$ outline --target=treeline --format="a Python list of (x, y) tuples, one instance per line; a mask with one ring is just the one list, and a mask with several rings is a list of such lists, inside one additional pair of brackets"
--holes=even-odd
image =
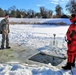
[[(4, 17), (5, 13), (9, 13), (10, 15), (10, 17), (23, 18), (68, 18), (69, 16), (70, 15), (66, 15), (63, 11), (63, 8), (59, 5), (58, 4), (55, 8), (55, 11), (50, 10), (52, 9), (46, 9), (46, 8), (42, 6), (41, 8), (40, 6), (40, 10), (41, 11), (37, 12), (31, 9), (27, 10), (23, 9), (17, 9), (16, 6), (11, 6), (13, 7), (8, 8), (8, 10), (2, 10), (4, 9), (0, 8), (0, 17)], [(65, 7), (66, 11), (67, 11), (71, 14), (72, 13), (76, 13), (76, 1), (74, 0), (69, 0), (69, 1)], [(56, 14), (53, 13), (55, 12)]]
[(2, 10), (4, 9), (0, 8), (0, 17), (4, 17), (5, 13), (9, 13), (10, 15), (10, 17), (23, 18), (48, 18), (57, 17), (61, 17), (62, 13), (63, 15), (62, 11), (62, 7), (59, 5), (57, 5), (55, 9), (56, 13), (56, 15), (53, 15), (53, 11), (45, 8), (46, 7), (40, 7), (40, 12), (35, 12), (35, 11), (31, 9), (27, 10), (23, 9), (16, 9), (16, 7), (14, 6), (11, 7), (7, 10)]

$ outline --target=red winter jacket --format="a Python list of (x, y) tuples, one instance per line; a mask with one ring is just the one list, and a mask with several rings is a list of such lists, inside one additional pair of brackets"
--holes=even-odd
[(76, 19), (76, 15), (75, 18), (74, 18), (70, 20), (72, 23), (69, 27), (67, 33), (66, 32), (67, 40), (71, 41), (70, 42), (69, 44), (69, 42), (67, 43), (68, 51), (67, 50), (68, 58), (68, 62), (73, 63), (76, 57), (76, 23), (75, 25)]
[[(74, 53), (75, 55), (76, 51), (76, 23), (75, 25), (74, 23), (70, 25), (66, 34), (67, 38), (67, 40), (71, 41), (71, 43), (68, 43), (68, 53)], [(76, 16), (74, 19), (70, 20), (71, 22), (75, 22), (76, 20)]]
[(76, 20), (76, 16), (72, 19), (69, 20), (72, 22), (72, 23), (68, 29), (67, 33), (66, 36), (67, 34), (67, 39), (71, 41), (72, 41), (76, 40), (76, 23), (75, 25)]

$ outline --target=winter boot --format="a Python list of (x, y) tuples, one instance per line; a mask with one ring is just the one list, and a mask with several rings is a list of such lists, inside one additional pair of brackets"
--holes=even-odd
[(1, 45), (1, 49), (4, 49), (4, 46)]
[(9, 47), (6, 47), (6, 49), (10, 49), (12, 47), (7, 46)]
[(75, 67), (75, 60), (74, 60), (71, 66), (74, 67)]
[(66, 70), (71, 70), (72, 63), (67, 63), (66, 66), (62, 66), (63, 69)]
[(70, 66), (75, 67), (75, 63), (71, 63), (73, 64)]

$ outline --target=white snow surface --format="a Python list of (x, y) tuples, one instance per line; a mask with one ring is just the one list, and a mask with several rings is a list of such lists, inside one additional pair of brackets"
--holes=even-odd
[[(58, 55), (58, 54), (62, 56), (64, 56), (62, 55), (66, 56), (66, 49), (67, 51), (66, 47), (66, 43), (64, 39), (66, 33), (68, 28), (68, 26), (54, 26), (50, 27), (52, 26), (40, 25), (41, 26), (37, 25), (14, 25), (16, 26), (11, 25), (10, 27), (11, 33), (10, 34), (10, 38), (11, 42), (15, 43), (19, 45), (24, 46), (34, 47), (38, 50), (42, 52), (46, 52), (54, 55)], [(54, 34), (56, 34), (55, 45), (53, 45), (54, 39), (53, 33)]]
[[(64, 39), (66, 32), (69, 26), (52, 26), (40, 25), (42, 26), (36, 25), (10, 25), (10, 36), (9, 36), (11, 41), (9, 42), (14, 43), (15, 43), (19, 45), (20, 46), (24, 46), (35, 47), (36, 49), (37, 50), (47, 53), (55, 55), (66, 56), (67, 49), (65, 40)], [(16, 64), (9, 63), (5, 64), (1, 63), (0, 66), (0, 75), (76, 75), (76, 69), (74, 68), (70, 71), (63, 71), (62, 69), (55, 67), (57, 66), (52, 66), (51, 63), (47, 64), (43, 66), (35, 65), (22, 64), (21, 62), (21, 64), (17, 63), (18, 64), (14, 63)], [(54, 40), (54, 38), (53, 34), (56, 34), (55, 45), (53, 44)], [(63, 63), (66, 63), (66, 61), (65, 61), (60, 64), (66, 65)], [(1, 34), (0, 36), (1, 38)]]
[(33, 65), (29, 66), (31, 65), (17, 64), (0, 64), (0, 75), (76, 75), (76, 70), (74, 67), (71, 71), (69, 70), (65, 71), (57, 68), (56, 67), (51, 65), (52, 64), (45, 65), (47, 66), (41, 66)]

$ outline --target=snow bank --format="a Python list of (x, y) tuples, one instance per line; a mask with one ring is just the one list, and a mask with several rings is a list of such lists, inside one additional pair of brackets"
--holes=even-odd
[[(0, 75), (60, 75), (62, 74), (58, 71), (60, 70), (55, 67), (50, 65), (38, 67), (37, 65), (35, 66), (26, 66), (19, 64), (0, 64)], [(65, 75), (71, 75), (68, 73), (66, 74), (65, 72)], [(49, 66), (49, 67), (48, 68), (48, 66)]]
[(37, 23), (54, 23), (63, 22), (67, 24), (71, 24), (70, 23), (69, 19), (68, 19), (63, 18), (65, 19), (58, 18), (50, 19), (40, 19), (32, 18), (34, 19), (25, 18), (21, 18), (23, 19), (17, 18), (18, 19), (14, 18), (10, 18), (10, 22), (14, 21), (15, 22), (24, 22)]
[[(60, 24), (65, 25), (69, 25), (70, 23), (69, 19), (64, 18), (60, 19), (62, 18), (54, 18), (46, 19), (34, 18), (10, 18), (9, 21), (13, 23), (16, 23), (14, 22), (19, 23), (29, 24), (33, 24), (36, 23), (34, 24), (38, 23), (41, 24), (39, 23), (44, 24), (45, 23), (46, 24), (57, 25), (59, 24), (60, 25)], [(0, 18), (1, 21), (3, 18)], [(58, 23), (58, 24), (57, 24), (57, 23)]]
[(59, 69), (55, 67), (50, 64), (44, 66), (30, 65), (32, 66), (29, 65), (25, 66), (27, 65), (17, 64), (0, 64), (0, 75), (63, 75), (61, 74), (66, 75), (72, 75), (72, 73), (73, 71), (74, 75), (76, 74), (75, 70), (76, 72), (76, 69), (72, 69), (72, 71), (66, 71), (60, 70)]

